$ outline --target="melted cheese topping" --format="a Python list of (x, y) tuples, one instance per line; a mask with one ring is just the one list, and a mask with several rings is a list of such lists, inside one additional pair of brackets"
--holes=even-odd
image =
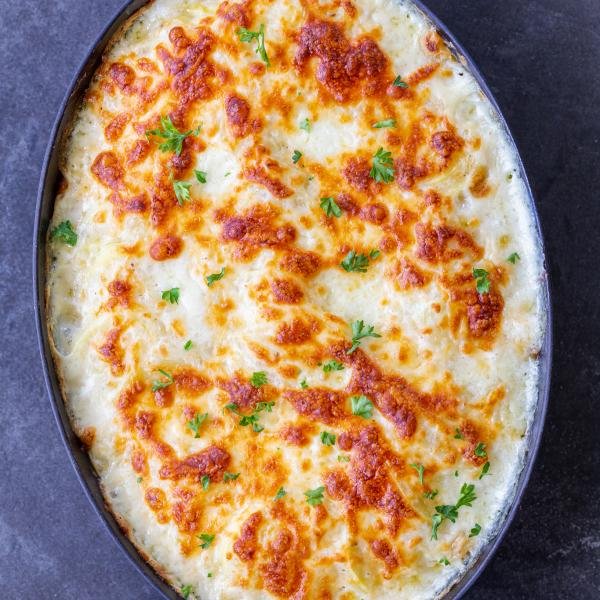
[[(434, 598), (456, 581), (500, 522), (521, 468), (525, 437), (536, 399), (537, 361), (543, 319), (539, 283), (542, 271), (539, 248), (513, 148), (472, 76), (450, 53), (425, 17), (409, 3), (383, 0), (200, 2), (189, 0), (157, 0), (133, 18), (115, 40), (89, 88), (63, 155), (63, 176), (51, 228), (68, 219), (79, 236), (74, 247), (49, 239), (48, 320), (72, 424), (88, 448), (107, 500), (137, 546), (167, 580), (192, 598)], [(463, 484), (474, 485), (475, 500), (441, 523), (432, 539), (432, 516), (457, 502)], [(391, 152), (390, 182), (376, 181), (370, 171), (379, 148)], [(239, 40), (239, 26), (257, 32), (264, 23), (268, 69), (255, 51), (257, 40)], [(161, 150), (161, 117), (168, 117), (182, 137)], [(352, 323), (378, 334), (352, 346)], [(477, 292), (473, 268), (488, 272), (489, 291)], [(340, 217), (321, 209), (321, 198), (334, 198)], [(190, 199), (176, 198), (175, 182), (186, 182)], [(364, 270), (344, 270), (354, 251)], [(225, 268), (223, 277), (208, 285), (206, 277)], [(179, 288), (176, 303), (162, 292)], [(353, 415), (352, 402), (368, 408)], [(392, 118), (392, 128), (372, 126)], [(392, 84), (399, 74), (407, 87)], [(506, 261), (516, 251), (521, 260)]]

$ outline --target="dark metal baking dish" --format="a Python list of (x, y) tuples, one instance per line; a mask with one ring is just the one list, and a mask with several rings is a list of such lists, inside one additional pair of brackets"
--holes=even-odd
[[(176, 600), (180, 596), (145, 560), (124, 533), (103, 499), (97, 475), (86, 452), (72, 428), (65, 408), (55, 367), (51, 354), (46, 323), (45, 287), (46, 283), (46, 236), (59, 180), (58, 157), (69, 130), (69, 125), (92, 78), (112, 37), (137, 10), (147, 4), (149, 0), (134, 0), (127, 3), (105, 28), (78, 70), (60, 107), (50, 138), (42, 170), (38, 193), (33, 246), (34, 299), (37, 333), (46, 383), (55, 417), (64, 443), (69, 453), (73, 466), (88, 498), (113, 538), (142, 575), (166, 598)], [(532, 423), (527, 435), (527, 449), (524, 465), (515, 487), (513, 497), (503, 516), (498, 523), (496, 532), (460, 580), (448, 589), (444, 599), (453, 600), (462, 597), (483, 570), (495, 552), (514, 517), (531, 473), (541, 438), (548, 401), (552, 352), (552, 326), (550, 297), (547, 277), (544, 273), (542, 294), (546, 319), (544, 335), (539, 359), (540, 367), (537, 404)], [(481, 89), (497, 112), (498, 118), (513, 144), (513, 139), (495, 99), (472, 60), (443, 23), (418, 0), (413, 0), (423, 13), (432, 21), (455, 55), (475, 77)], [(522, 163), (519, 156), (520, 174), (525, 183), (542, 253), (543, 245), (539, 222), (533, 198)]]

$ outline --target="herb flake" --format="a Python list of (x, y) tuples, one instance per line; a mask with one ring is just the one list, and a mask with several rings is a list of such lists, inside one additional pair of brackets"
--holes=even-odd
[(257, 45), (256, 52), (268, 68), (271, 64), (265, 47), (265, 25), (261, 24), (258, 31), (251, 31), (244, 27), (237, 28), (236, 33), (240, 41), (246, 43), (250, 43), (256, 39)]
[(52, 240), (58, 240), (72, 247), (76, 245), (78, 239), (78, 235), (73, 228), (71, 222), (68, 220), (62, 221), (59, 225), (52, 229), (50, 236)]

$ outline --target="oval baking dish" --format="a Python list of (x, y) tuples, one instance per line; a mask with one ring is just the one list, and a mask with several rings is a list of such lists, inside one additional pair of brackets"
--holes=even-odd
[[(79, 69), (60, 108), (50, 139), (43, 166), (38, 194), (34, 239), (34, 300), (38, 338), (46, 383), (59, 429), (81, 483), (90, 501), (115, 540), (140, 572), (166, 598), (179, 599), (179, 594), (150, 566), (129, 539), (104, 501), (98, 479), (87, 453), (72, 428), (63, 400), (56, 368), (53, 360), (46, 320), (47, 309), (45, 296), (47, 253), (46, 241), (56, 194), (60, 184), (59, 155), (70, 130), (70, 125), (82, 98), (113, 37), (138, 10), (147, 4), (147, 0), (135, 0), (127, 3), (106, 27)], [(443, 598), (449, 599), (460, 598), (473, 583), (489, 561), (512, 521), (529, 478), (541, 438), (549, 393), (552, 342), (551, 335), (551, 312), (548, 282), (544, 271), (544, 279), (542, 283), (543, 331), (539, 361), (539, 378), (537, 388), (537, 401), (534, 415), (527, 433), (526, 454), (521, 471), (512, 493), (512, 498), (496, 522), (494, 532), (461, 578), (449, 588)], [(453, 54), (473, 76), (496, 112), (498, 120), (514, 147), (514, 142), (495, 100), (472, 60), (439, 19), (417, 0), (411, 0), (435, 26)], [(542, 259), (544, 257), (540, 227), (532, 195), (518, 152), (515, 148), (520, 174), (526, 188), (530, 212), (533, 216)]]

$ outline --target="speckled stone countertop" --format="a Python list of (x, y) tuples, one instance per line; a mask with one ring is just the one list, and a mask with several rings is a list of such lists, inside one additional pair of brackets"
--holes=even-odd
[[(536, 468), (516, 519), (498, 553), (467, 596), (468, 600), (600, 599), (600, 396), (600, 302), (598, 268), (600, 243), (600, 1), (596, 0), (426, 0), (473, 56), (503, 109), (525, 162), (539, 210), (547, 247), (555, 315), (555, 341), (553, 386), (546, 428)], [(158, 598), (158, 594), (143, 580), (109, 536), (86, 499), (61, 442), (44, 386), (34, 329), (31, 281), (31, 246), (36, 191), (42, 160), (55, 114), (73, 74), (107, 20), (115, 13), (123, 0), (0, 0), (0, 132), (0, 187), (2, 191), (0, 217), (0, 329), (2, 342), (0, 371), (0, 599), (62, 599), (142, 600)]]

